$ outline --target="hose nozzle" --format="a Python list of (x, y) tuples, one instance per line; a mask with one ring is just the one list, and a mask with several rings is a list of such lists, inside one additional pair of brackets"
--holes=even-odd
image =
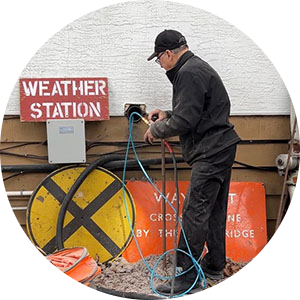
[[(145, 118), (143, 117), (141, 117), (142, 121), (145, 123), (149, 126), (151, 125), (149, 121)], [(156, 114), (157, 115), (153, 115), (151, 119), (154, 123), (158, 118), (158, 115)]]
[(147, 118), (141, 117), (141, 120), (146, 124), (149, 126), (150, 126), (150, 122), (146, 119)]

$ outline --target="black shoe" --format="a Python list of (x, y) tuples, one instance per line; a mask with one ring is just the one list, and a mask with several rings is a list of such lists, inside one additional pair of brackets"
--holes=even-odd
[(213, 269), (208, 268), (204, 260), (201, 260), (201, 261), (200, 265), (205, 276), (205, 277), (209, 278), (213, 280), (220, 280), (224, 279), (224, 273), (223, 269), (219, 271), (211, 270)]
[[(174, 287), (173, 291), (174, 295), (182, 294), (183, 293), (190, 289), (193, 284), (193, 282), (185, 280), (186, 279), (182, 276), (178, 276), (180, 277), (176, 277), (174, 283)], [(171, 293), (171, 287), (172, 281), (170, 281), (165, 284), (162, 284), (156, 287), (156, 290), (161, 294), (166, 295), (170, 295)], [(197, 289), (199, 289), (199, 291), (203, 289), (202, 285), (198, 281), (193, 287), (191, 291)]]

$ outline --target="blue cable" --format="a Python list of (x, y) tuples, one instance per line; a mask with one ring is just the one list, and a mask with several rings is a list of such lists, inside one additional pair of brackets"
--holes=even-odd
[[(126, 170), (130, 147), (130, 144), (138, 164), (144, 175), (147, 180), (161, 196), (168, 203), (172, 210), (176, 213), (176, 209), (162, 193), (151, 179), (144, 168), (140, 160), (136, 151), (132, 135), (132, 130), (134, 114), (141, 118), (143, 117), (137, 112), (132, 112), (129, 118), (129, 136), (127, 144), (124, 162), (123, 174), (122, 178), (123, 190), (123, 197), (128, 223), (129, 223), (131, 232), (137, 247), (139, 253), (146, 267), (151, 274), (151, 278), (150, 282), (153, 292), (159, 296), (164, 297), (166, 296), (160, 293), (154, 288), (153, 281), (154, 277), (163, 280), (170, 280), (171, 276), (166, 277), (160, 276), (155, 273), (157, 267), (160, 261), (169, 253), (174, 251), (174, 249), (171, 249), (162, 254), (158, 259), (152, 269), (148, 264), (144, 257), (134, 232), (134, 229), (131, 223), (129, 215), (129, 211), (126, 199), (126, 188), (125, 184), (126, 176)], [(176, 275), (178, 277), (188, 272), (194, 267), (197, 272), (197, 276), (194, 282), (189, 289), (182, 293), (172, 296), (175, 298), (183, 296), (191, 291), (199, 279), (204, 288), (207, 286), (205, 276), (197, 260), (193, 256), (190, 249), (180, 218), (178, 216), (178, 220), (184, 240), (187, 246), (188, 252), (186, 252), (180, 249), (176, 249), (176, 251), (179, 251), (190, 257), (193, 263), (193, 265), (187, 270), (183, 272)]]

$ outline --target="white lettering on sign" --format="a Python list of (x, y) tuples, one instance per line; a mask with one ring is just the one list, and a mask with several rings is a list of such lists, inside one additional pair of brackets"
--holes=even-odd
[(28, 82), (24, 81), (22, 82), (24, 91), (27, 97), (32, 96), (41, 96), (39, 97), (48, 96), (53, 96), (57, 95), (62, 96), (69, 96), (70, 89), (73, 96), (90, 96), (101, 95), (106, 96), (105, 90), (106, 86), (106, 82), (103, 80), (81, 80), (77, 81), (73, 80), (56, 80), (53, 84), (46, 80), (33, 80)]
[[(163, 214), (159, 213), (151, 213), (149, 217), (150, 221), (154, 222), (158, 222), (163, 221)], [(170, 221), (176, 221), (176, 214), (174, 214), (166, 213), (165, 216), (165, 221), (169, 222)], [(179, 216), (180, 218), (182, 217), (180, 216)]]
[[(236, 239), (240, 238), (251, 239), (255, 239), (255, 230), (251, 228), (250, 229), (244, 228), (235, 228), (235, 226), (245, 226), (243, 223), (243, 219), (241, 214), (237, 212), (235, 213), (231, 211), (231, 212), (227, 214), (227, 223), (232, 224), (234, 229), (230, 228), (226, 230), (226, 237)], [(235, 212), (234, 206), (238, 205), (239, 200), (236, 193), (229, 193), (228, 198), (228, 205), (233, 207)], [(164, 218), (163, 214), (159, 212), (156, 212), (149, 214), (149, 220), (152, 222), (162, 222)], [(136, 236), (139, 238), (148, 238), (151, 231), (150, 229), (136, 229)], [(165, 221), (174, 223), (176, 220), (176, 214), (170, 213), (165, 213)], [(177, 200), (176, 193), (167, 193), (166, 197), (173, 205)], [(174, 229), (165, 229), (165, 235), (168, 239), (174, 237)], [(155, 191), (153, 195), (156, 202), (160, 203), (162, 198), (161, 194), (158, 195)], [(160, 227), (157, 231), (159, 237), (162, 237), (163, 231)], [(186, 196), (184, 193), (180, 193), (180, 198), (181, 196), (184, 200)], [(182, 215), (180, 215), (180, 219), (182, 220)]]
[(248, 238), (254, 238), (254, 229), (246, 230), (241, 230), (243, 231), (236, 229), (232, 229), (234, 230), (226, 230), (226, 236), (229, 238), (241, 238), (239, 237)]
[(241, 215), (239, 214), (228, 214), (227, 217), (227, 221), (230, 222), (241, 222)]
[(30, 116), (35, 119), (38, 119), (45, 115), (47, 119), (54, 119), (58, 117), (62, 118), (66, 118), (73, 117), (71, 118), (81, 117), (83, 118), (87, 116), (92, 117), (101, 117), (101, 107), (100, 102), (95, 102), (97, 103), (91, 102), (87, 103), (83, 102), (64, 102), (60, 103), (48, 102), (43, 102), (41, 103), (35, 102), (30, 105), (31, 112)]
[(29, 122), (32, 121), (42, 122), (51, 119), (83, 119), (88, 121), (105, 120), (109, 120), (109, 100), (108, 83), (107, 78), (20, 78), (20, 109), (21, 121)]
[[(243, 223), (243, 221), (242, 217), (240, 213), (228, 213), (227, 216), (227, 220), (229, 227), (229, 228), (232, 227), (236, 229), (228, 229), (226, 231), (226, 237), (228, 238), (232, 238), (236, 239), (241, 238), (250, 239), (254, 239), (255, 234), (254, 229), (238, 229), (235, 227), (245, 227)], [(236, 193), (229, 193), (228, 199), (228, 203), (229, 205), (233, 205), (238, 201)]]
[[(224, 231), (226, 239), (226, 252), (227, 256), (236, 261), (250, 261), (263, 248), (267, 241), (265, 206), (265, 189), (262, 183), (258, 182), (231, 182), (230, 191), (227, 199), (228, 203), (228, 208), (226, 216), (226, 227)], [(141, 201), (137, 201), (137, 212), (143, 212), (137, 215), (136, 228), (140, 228), (138, 241), (139, 241), (142, 250), (147, 255), (161, 253), (161, 243), (163, 234), (166, 233), (167, 245), (167, 249), (173, 248), (174, 239), (175, 211), (166, 206), (166, 216), (164, 217), (161, 206), (163, 199), (159, 191), (154, 189), (151, 185), (142, 181), (128, 181), (127, 186), (131, 192), (133, 197), (140, 198)], [(129, 250), (125, 252), (125, 258), (133, 262), (140, 258), (138, 251), (133, 247), (129, 246)], [(187, 194), (189, 183), (188, 181), (179, 181), (179, 187), (181, 192), (188, 198)], [(174, 192), (173, 183), (168, 182), (165, 193), (169, 199), (173, 198)], [(183, 201), (181, 194), (180, 197), (181, 204), (179, 212), (182, 214), (184, 210)], [(142, 229), (150, 230), (146, 238)], [(162, 181), (157, 181), (158, 186), (162, 187)], [(163, 219), (166, 219), (166, 227), (163, 227)], [(178, 226), (178, 234), (180, 234), (180, 226)]]
[[(166, 229), (165, 232), (165, 234), (166, 238), (175, 236), (175, 229), (169, 229), (171, 230)], [(159, 235), (159, 237), (162, 237), (163, 233), (163, 230), (162, 229), (158, 229)]]
[(228, 197), (229, 203), (229, 204), (233, 205), (235, 201), (237, 194), (233, 193), (229, 193)]
[[(170, 193), (167, 193), (165, 196), (166, 198), (171, 204), (176, 203), (177, 200), (176, 193), (173, 193), (173, 195), (170, 201)], [(162, 198), (162, 196), (163, 195), (159, 194), (159, 197), (156, 192), (153, 193), (154, 197), (159, 204)], [(180, 192), (180, 196), (184, 199), (183, 200), (185, 199), (185, 194), (181, 193)], [(180, 200), (179, 198), (179, 202), (180, 204)]]
[(148, 228), (148, 230), (142, 229), (136, 229), (136, 236), (137, 238), (146, 237), (146, 239), (150, 231)]

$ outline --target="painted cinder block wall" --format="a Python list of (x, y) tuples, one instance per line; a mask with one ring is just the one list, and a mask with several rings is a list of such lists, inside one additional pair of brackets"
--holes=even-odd
[[(49, 39), (47, 43), (41, 47), (29, 62), (19, 77), (108, 77), (109, 84), (110, 116), (123, 116), (124, 103), (146, 103), (148, 112), (154, 108), (171, 109), (172, 87), (162, 69), (152, 61), (147, 63), (147, 57), (152, 53), (154, 40), (157, 34), (167, 28), (179, 30), (185, 35), (191, 50), (208, 62), (217, 70), (224, 81), (232, 102), (232, 115), (288, 115), (290, 111), (290, 98), (283, 82), (275, 68), (258, 46), (244, 34), (226, 21), (201, 9), (177, 3), (164, 1), (132, 1), (106, 7), (86, 15), (68, 25)], [(19, 114), (19, 88), (17, 82), (8, 103), (6, 114)]]

